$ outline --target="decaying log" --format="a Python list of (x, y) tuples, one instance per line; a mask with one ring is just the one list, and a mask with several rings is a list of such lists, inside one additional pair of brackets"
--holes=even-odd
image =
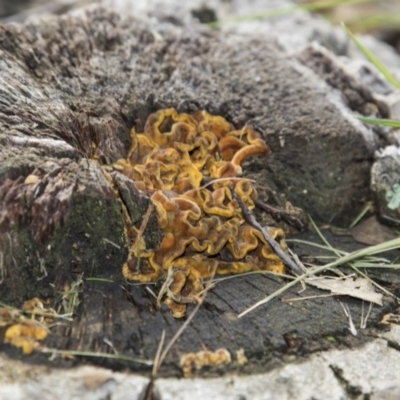
[[(77, 16), (50, 17), (20, 25), (0, 26), (0, 201), (1, 301), (19, 306), (23, 300), (33, 297), (51, 298), (80, 275), (109, 281), (86, 281), (81, 291), (81, 303), (74, 321), (56, 327), (45, 344), (62, 349), (111, 352), (109, 341), (120, 352), (149, 359), (155, 355), (162, 330), (166, 328), (168, 340), (180, 325), (166, 309), (157, 310), (155, 301), (144, 286), (130, 286), (123, 282), (120, 270), (128, 255), (122, 215), (122, 203), (137, 216), (135, 223), (138, 227), (149, 203), (127, 179), (114, 173), (112, 184), (102, 167), (125, 157), (130, 145), (130, 128), (141, 130), (149, 114), (161, 108), (175, 107), (180, 113), (205, 109), (212, 114), (221, 115), (237, 127), (251, 122), (262, 134), (273, 152), (270, 156), (249, 161), (244, 168), (246, 174), (266, 190), (273, 205), (284, 206), (287, 200), (311, 214), (317, 222), (347, 223), (371, 197), (369, 183), (373, 152), (384, 139), (358, 123), (325, 83), (295, 57), (289, 57), (274, 41), (212, 31), (197, 26), (189, 29), (164, 22), (144, 22), (95, 8)], [(361, 343), (364, 339), (348, 337), (347, 320), (339, 303), (331, 298), (289, 304), (280, 302), (254, 312), (250, 318), (237, 319), (236, 314), (283, 284), (279, 278), (247, 276), (225, 281), (212, 290), (196, 318), (167, 359), (165, 374), (177, 376), (177, 355), (187, 352), (225, 347), (233, 354), (243, 348), (249, 363), (242, 366), (234, 362), (230, 368), (248, 372), (264, 371), (286, 360), (292, 337), (298, 338), (296, 348), (306, 352), (333, 346), (327, 337), (332, 335), (343, 344)], [(357, 111), (363, 111), (376, 102), (376, 111), (386, 118), (386, 109), (370, 94), (357, 97)], [(157, 222), (154, 216), (147, 227), (158, 241)], [(353, 318), (359, 318), (360, 312), (357, 301), (349, 301)], [(116, 368), (127, 365), (117, 361), (103, 361)], [(375, 309), (370, 318), (376, 321), (380, 311)], [(44, 360), (43, 355), (34, 355), (31, 360)], [(297, 289), (288, 293), (288, 297), (297, 296)], [(357, 95), (368, 92), (358, 87)], [(309, 295), (319, 292), (310, 288)], [(144, 370), (134, 364), (133, 369)]]

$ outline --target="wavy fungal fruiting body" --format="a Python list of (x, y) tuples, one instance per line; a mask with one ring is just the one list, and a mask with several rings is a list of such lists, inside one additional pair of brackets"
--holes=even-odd
[[(126, 159), (118, 161), (115, 165), (125, 175), (134, 181), (138, 189), (149, 193), (156, 210), (160, 227), (165, 234), (160, 246), (156, 251), (147, 250), (143, 238), (137, 237), (130, 250), (129, 258), (122, 268), (125, 279), (146, 282), (157, 281), (169, 271), (170, 281), (167, 288), (167, 302), (176, 317), (184, 316), (186, 307), (183, 303), (192, 302), (203, 288), (202, 279), (217, 274), (229, 274), (246, 272), (252, 270), (269, 270), (284, 273), (284, 265), (265, 240), (262, 233), (244, 221), (239, 204), (232, 196), (231, 187), (249, 209), (255, 208), (253, 201), (257, 196), (256, 190), (247, 179), (236, 178), (243, 172), (241, 166), (244, 160), (253, 155), (269, 153), (269, 148), (250, 124), (236, 131), (223, 117), (213, 116), (204, 111), (191, 114), (178, 114), (173, 108), (159, 111), (149, 116), (143, 133), (131, 132), (132, 144)], [(268, 233), (285, 247), (283, 230), (271, 227)], [(205, 181), (217, 180), (214, 184), (205, 187), (200, 185)]]

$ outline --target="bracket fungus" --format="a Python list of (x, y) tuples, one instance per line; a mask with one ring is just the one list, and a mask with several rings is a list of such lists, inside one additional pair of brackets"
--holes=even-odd
[[(233, 274), (256, 270), (268, 270), (284, 273), (284, 263), (273, 250), (260, 231), (244, 220), (237, 196), (248, 209), (253, 209), (257, 193), (250, 181), (241, 177), (243, 160), (253, 155), (268, 154), (270, 149), (250, 124), (237, 131), (223, 117), (210, 115), (205, 110), (191, 114), (179, 113), (174, 109), (165, 109), (149, 116), (142, 134), (131, 130), (131, 145), (127, 157), (114, 163), (113, 167), (132, 180), (138, 189), (146, 194), (154, 205), (163, 237), (157, 249), (147, 249), (145, 240), (131, 224), (127, 230), (133, 236), (128, 259), (123, 266), (123, 275), (127, 280), (141, 282), (155, 282), (168, 275), (166, 286), (167, 303), (176, 318), (185, 315), (186, 303), (197, 301), (197, 296), (203, 288), (203, 280), (211, 277), (215, 274)], [(284, 232), (278, 228), (269, 228), (268, 233), (285, 249)]]

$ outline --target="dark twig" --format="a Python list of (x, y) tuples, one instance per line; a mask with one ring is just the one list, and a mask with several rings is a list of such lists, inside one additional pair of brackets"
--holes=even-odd
[(288, 212), (271, 206), (261, 201), (262, 200), (254, 199), (254, 204), (259, 208), (268, 213), (276, 220), (281, 221), (281, 220), (287, 223), (297, 229), (301, 231), (304, 229), (304, 225), (302, 221), (298, 218), (292, 215)]
[(154, 204), (150, 204), (144, 216), (140, 227), (136, 238), (134, 242), (131, 246), (132, 250), (138, 244), (140, 240), (143, 235), (146, 228), (148, 224), (150, 217), (152, 214), (154, 210)]
[(282, 249), (277, 241), (276, 241), (269, 235), (267, 233), (255, 219), (249, 210), (233, 189), (233, 186), (229, 186), (233, 197), (238, 203), (241, 209), (243, 217), (245, 221), (256, 229), (260, 231), (265, 239), (270, 245), (275, 253), (279, 256), (284, 263), (286, 265), (290, 268), (292, 272), (298, 275), (302, 275), (304, 273), (303, 268), (296, 264)]

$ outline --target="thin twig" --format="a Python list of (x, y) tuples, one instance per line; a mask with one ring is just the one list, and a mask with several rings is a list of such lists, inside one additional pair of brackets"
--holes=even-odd
[(139, 230), (136, 238), (134, 242), (131, 247), (132, 249), (135, 248), (135, 247), (140, 240), (146, 228), (149, 221), (151, 215), (154, 209), (154, 204), (151, 204), (148, 208), (143, 218), (142, 223)]
[(303, 232), (304, 226), (302, 221), (298, 218), (292, 215), (288, 212), (284, 210), (273, 207), (265, 203), (258, 199), (254, 199), (253, 201), (256, 206), (269, 214), (276, 220), (281, 221), (281, 220), (287, 223), (297, 229)]
[(282, 299), (282, 302), (292, 303), (293, 302), (307, 300), (319, 298), (332, 297), (336, 295), (334, 294), (327, 294), (323, 295), (317, 295), (301, 297), (293, 298), (286, 298)]
[(284, 263), (286, 265), (290, 268), (293, 273), (300, 275), (304, 272), (302, 268), (293, 261), (281, 248), (278, 242), (276, 241), (269, 235), (267, 233), (255, 219), (238, 195), (237, 195), (232, 186), (229, 186), (233, 197), (238, 203), (241, 209), (244, 218), (246, 222), (262, 233), (264, 238), (269, 244), (272, 248), (275, 253), (279, 256)]

